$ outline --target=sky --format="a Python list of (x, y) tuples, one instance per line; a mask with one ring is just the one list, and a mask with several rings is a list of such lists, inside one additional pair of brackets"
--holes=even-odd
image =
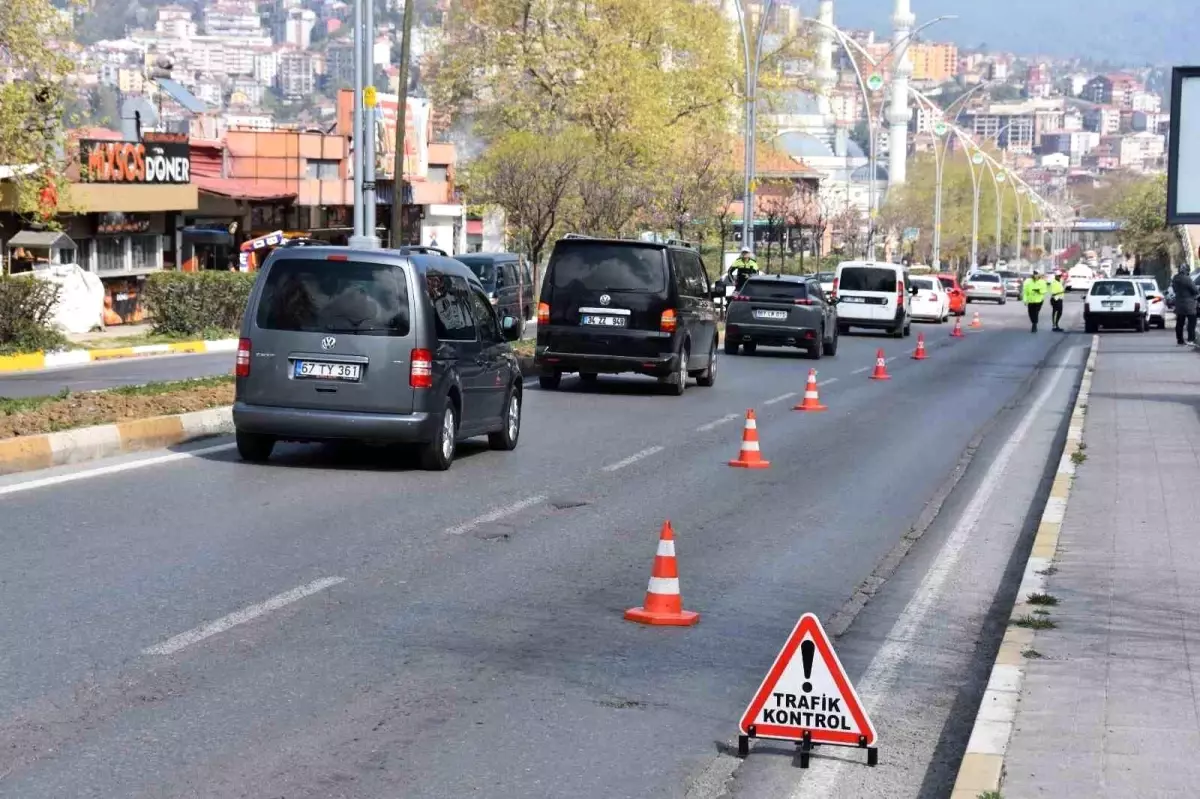
[[(1200, 65), (1200, 0), (910, 0), (919, 23), (947, 13), (959, 16), (931, 27), (922, 38), (946, 40), (973, 47), (986, 42), (988, 49), (1065, 57), (1082, 56), (1129, 65)], [(835, 0), (835, 19), (839, 27), (890, 30), (893, 0)], [(791, 0), (808, 14), (816, 14), (816, 0)]]

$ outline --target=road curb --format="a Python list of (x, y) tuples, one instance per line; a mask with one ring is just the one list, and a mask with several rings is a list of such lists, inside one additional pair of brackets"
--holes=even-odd
[(1036, 632), (1011, 624), (1036, 609), (1026, 601), (1030, 595), (1044, 593), (1048, 568), (1053, 564), (1076, 470), (1074, 456), (1083, 451), (1083, 432), (1087, 406), (1100, 340), (1094, 335), (1069, 423), (1067, 437), (1053, 483), (1043, 511), (1006, 631), (992, 668), (950, 799), (977, 799), (982, 794), (992, 793), (999, 796), (1004, 778), (1005, 758), (1014, 727), (1026, 671), (1024, 653), (1034, 642)]
[(230, 405), (206, 410), (176, 415), (154, 417), (38, 435), (22, 436), (0, 440), (0, 475), (10, 474), (84, 462), (122, 454), (166, 447), (213, 436), (230, 434), (234, 432)]
[(108, 361), (175, 354), (197, 354), (235, 352), (237, 348), (237, 338), (236, 339), (204, 340), (115, 348), (78, 349), (56, 352), (40, 352), (5, 356), (0, 356), (0, 373), (28, 372)]

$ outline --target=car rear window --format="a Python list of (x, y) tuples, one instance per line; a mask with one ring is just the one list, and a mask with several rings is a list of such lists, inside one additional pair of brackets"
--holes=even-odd
[(836, 278), (836, 274), (831, 272), (821, 272), (816, 275), (817, 280), (822, 283), (830, 283)]
[(980, 273), (970, 276), (969, 282), (993, 282), (991, 283), (1001, 282), (1000, 276), (989, 273)]
[(397, 267), (366, 262), (301, 259), (282, 259), (272, 264), (267, 274), (256, 316), (257, 326), (262, 329), (301, 332), (337, 333), (397, 337), (409, 335), (411, 313), (407, 284), (403, 271)]
[(1142, 281), (1141, 285), (1146, 292), (1151, 293), (1158, 293), (1160, 290), (1156, 281), (1150, 280), (1146, 281)]
[(456, 258), (471, 270), (485, 287), (495, 284), (496, 266), (494, 261), (490, 259), (463, 257)]
[(797, 299), (806, 299), (808, 295), (806, 285), (800, 282), (769, 280), (751, 280), (746, 282), (739, 293), (751, 299), (764, 300), (770, 300), (775, 299), (787, 302)]
[(932, 291), (934, 287), (933, 281), (931, 279), (921, 278), (911, 278), (910, 281), (912, 286), (913, 286), (920, 290), (928, 290)]
[(1137, 292), (1133, 283), (1124, 281), (1099, 281), (1092, 286), (1091, 293), (1094, 296), (1107, 296), (1126, 297), (1137, 296)]
[(940, 277), (939, 279), (944, 289), (951, 289), (955, 287), (955, 280), (952, 278)]
[(569, 243), (557, 245), (551, 268), (553, 288), (569, 290), (657, 293), (665, 291), (667, 284), (665, 258), (661, 249), (634, 245)]
[(840, 271), (839, 291), (885, 292), (892, 293), (896, 292), (897, 274), (893, 270), (874, 267), (848, 267)]

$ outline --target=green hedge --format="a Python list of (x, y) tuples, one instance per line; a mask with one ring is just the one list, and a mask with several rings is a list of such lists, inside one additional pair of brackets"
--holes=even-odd
[(147, 280), (144, 292), (144, 300), (156, 333), (177, 336), (225, 333), (239, 328), (244, 310), (257, 274), (236, 272), (210, 271), (189, 273), (172, 271), (152, 274)]
[(0, 276), (0, 354), (19, 353), (63, 349), (68, 343), (64, 335), (51, 325), (53, 312), (58, 302), (61, 289), (59, 285), (27, 276)]

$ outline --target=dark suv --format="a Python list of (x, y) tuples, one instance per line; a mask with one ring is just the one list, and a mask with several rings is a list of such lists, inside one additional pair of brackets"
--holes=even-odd
[(754, 277), (747, 281), (733, 298), (728, 307), (725, 337), (725, 353), (736, 354), (741, 346), (747, 355), (754, 354), (758, 345), (805, 348), (811, 358), (818, 359), (824, 355), (835, 356), (838, 344), (838, 321), (834, 301), (826, 297), (816, 276), (792, 276), (775, 275)]
[(520, 333), (524, 332), (525, 322), (532, 316), (534, 295), (533, 281), (528, 267), (516, 253), (473, 253), (455, 256), (456, 260), (466, 264), (478, 278), (499, 316), (511, 316), (519, 320)]
[(718, 342), (717, 319), (710, 284), (698, 251), (682, 245), (569, 236), (557, 242), (550, 259), (539, 302), (535, 362), (542, 371), (539, 385), (550, 390), (558, 387), (564, 372), (578, 372), (584, 381), (594, 381), (598, 374), (635, 373), (658, 377), (677, 395), (683, 395), (690, 375), (702, 386), (714, 385)]
[(517, 336), (518, 320), (510, 316), (498, 318), (482, 286), (466, 266), (448, 257), (393, 250), (360, 250), (338, 247), (277, 248), (268, 258), (249, 298), (237, 351), (235, 401), (232, 412), (239, 454), (248, 461), (268, 460), (276, 442), (353, 440), (419, 444), (424, 468), (441, 471), (450, 467), (459, 439), (486, 434), (493, 449), (514, 450), (520, 430), (523, 381), (509, 342)]

